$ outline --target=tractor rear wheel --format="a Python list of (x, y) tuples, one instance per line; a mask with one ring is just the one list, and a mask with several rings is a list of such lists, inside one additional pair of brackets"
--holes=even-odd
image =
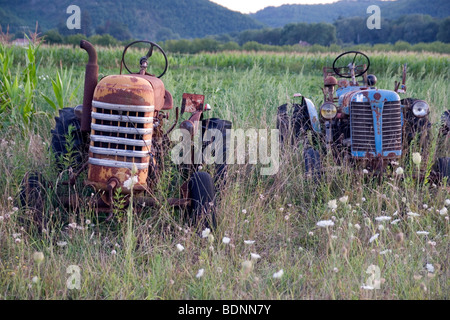
[(75, 113), (74, 108), (64, 108), (59, 110), (59, 117), (55, 117), (56, 124), (55, 125), (55, 129), (51, 131), (52, 135), (52, 143), (51, 141), (52, 148), (57, 160), (58, 167), (63, 170), (69, 167), (78, 168), (82, 163), (82, 155), (83, 141), (80, 122)]
[(188, 187), (189, 189), (189, 195), (191, 203), (188, 209), (190, 219), (194, 225), (200, 226), (207, 228), (214, 229), (216, 226), (216, 206), (214, 182), (210, 175), (205, 172), (195, 172), (190, 179)]
[(438, 178), (441, 180), (446, 177), (447, 177), (448, 181), (450, 181), (450, 158), (448, 157), (444, 158), (438, 158), (438, 160), (435, 165), (435, 171), (438, 175)]
[(320, 180), (321, 174), (321, 164), (320, 155), (319, 151), (316, 150), (311, 147), (306, 147), (304, 150), (305, 171), (307, 175), (311, 175), (314, 180), (316, 181)]

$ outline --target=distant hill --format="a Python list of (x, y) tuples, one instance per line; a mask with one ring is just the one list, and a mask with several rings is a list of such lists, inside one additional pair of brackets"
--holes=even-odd
[(331, 23), (339, 18), (352, 17), (370, 17), (366, 12), (369, 5), (377, 5), (380, 7), (382, 19), (394, 19), (407, 14), (425, 14), (439, 18), (444, 18), (450, 15), (450, 0), (400, 0), (394, 1), (360, 0), (342, 0), (337, 2), (329, 4), (307, 5), (284, 5), (277, 7), (268, 7), (255, 13), (248, 15), (251, 17), (271, 27), (281, 27), (289, 23), (296, 22), (304, 22), (309, 23), (326, 22)]
[(75, 1), (71, 0), (0, 0), (0, 24), (5, 32), (8, 24), (12, 33), (19, 32), (28, 28), (33, 31), (37, 20), (42, 32), (52, 29), (57, 28), (60, 33), (71, 34), (81, 31), (77, 30), (70, 31), (66, 27), (66, 20), (71, 15), (66, 13), (67, 7), (72, 4), (78, 5), (81, 9), (82, 33), (90, 34), (95, 33), (109, 33), (116, 32), (119, 37), (125, 38), (130, 36), (134, 38), (154, 40), (164, 40), (170, 38), (188, 38), (203, 37), (209, 35), (236, 32), (248, 29), (260, 28), (264, 26), (247, 15), (232, 11), (206, 0), (80, 0)]

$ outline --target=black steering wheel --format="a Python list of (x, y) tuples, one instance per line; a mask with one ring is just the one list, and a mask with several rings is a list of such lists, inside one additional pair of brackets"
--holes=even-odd
[(166, 72), (168, 68), (168, 60), (166, 55), (163, 49), (157, 44), (153, 42), (145, 40), (140, 40), (132, 42), (125, 47), (122, 55), (121, 66), (121, 70), (123, 65), (127, 71), (131, 74), (135, 74), (140, 72), (132, 72), (128, 67), (126, 64), (125, 59), (125, 55), (129, 47), (130, 47), (138, 43), (145, 43), (150, 45), (150, 47), (148, 51), (145, 56), (141, 57), (140, 61), (141, 69), (142, 69), (144, 64), (146, 70), (147, 62), (147, 60), (153, 55), (153, 51), (155, 47), (161, 52), (164, 57), (165, 61), (165, 64), (163, 72), (157, 78), (161, 78)]
[[(357, 51), (348, 51), (339, 55), (334, 61), (332, 66), (335, 73), (339, 76), (343, 78), (352, 78), (352, 67), (354, 71), (354, 76), (357, 77), (362, 75), (369, 69), (370, 65), (370, 61), (368, 57), (364, 53)], [(341, 67), (337, 67), (337, 65), (344, 65)]]

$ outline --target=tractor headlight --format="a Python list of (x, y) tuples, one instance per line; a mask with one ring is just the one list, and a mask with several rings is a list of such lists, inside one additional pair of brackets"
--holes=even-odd
[(337, 112), (337, 110), (336, 106), (332, 103), (327, 102), (320, 107), (320, 110), (321, 116), (327, 120), (331, 120), (332, 119), (336, 116)]
[(417, 100), (417, 101), (413, 103), (412, 107), (412, 111), (415, 116), (419, 118), (425, 117), (429, 112), (429, 106), (425, 101), (421, 100)]

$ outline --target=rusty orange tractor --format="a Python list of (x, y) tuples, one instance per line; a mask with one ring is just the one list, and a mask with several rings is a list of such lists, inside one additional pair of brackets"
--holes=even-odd
[[(122, 55), (120, 74), (107, 76), (98, 81), (97, 51), (88, 41), (82, 40), (79, 46), (88, 53), (89, 59), (86, 66), (83, 104), (76, 107), (60, 109), (55, 128), (52, 132), (52, 148), (57, 159), (64, 159), (70, 153), (73, 160), (68, 164), (59, 162), (59, 169), (69, 173), (66, 185), (74, 185), (79, 177), (84, 173), (84, 184), (92, 187), (98, 195), (95, 201), (95, 210), (106, 213), (109, 220), (113, 217), (113, 197), (118, 191), (127, 200), (132, 192), (134, 202), (150, 205), (159, 205), (158, 201), (152, 192), (164, 167), (164, 158), (168, 153), (170, 146), (169, 133), (174, 129), (179, 118), (179, 107), (176, 108), (176, 121), (168, 130), (164, 131), (164, 124), (169, 118), (168, 113), (173, 107), (173, 98), (161, 79), (168, 67), (168, 59), (162, 48), (155, 43), (148, 41), (135, 41), (126, 46)], [(215, 210), (215, 182), (209, 173), (202, 171), (200, 163), (189, 163), (182, 166), (186, 180), (180, 187), (179, 197), (166, 199), (169, 204), (184, 209), (194, 224), (213, 228), (216, 224)], [(181, 113), (190, 112), (191, 117), (179, 126), (193, 136), (200, 130), (213, 128), (224, 132), (231, 127), (231, 122), (216, 118), (203, 120), (203, 113), (210, 108), (205, 102), (203, 95), (193, 94), (183, 94)], [(28, 174), (23, 181), (21, 191), (21, 204), (34, 207), (36, 213), (34, 219), (38, 224), (43, 225), (45, 220), (45, 210), (42, 198), (43, 189), (50, 186), (43, 184), (42, 177), (37, 174)], [(127, 51), (131, 46), (144, 46), (146, 53), (139, 61), (139, 71), (133, 73), (126, 62)], [(148, 73), (149, 61), (155, 52), (162, 54), (164, 65), (163, 71), (158, 75)], [(66, 196), (62, 202), (68, 206), (77, 207), (77, 197)], [(216, 179), (223, 178), (226, 173), (226, 165), (217, 166)], [(129, 74), (121, 74), (124, 67)]]

